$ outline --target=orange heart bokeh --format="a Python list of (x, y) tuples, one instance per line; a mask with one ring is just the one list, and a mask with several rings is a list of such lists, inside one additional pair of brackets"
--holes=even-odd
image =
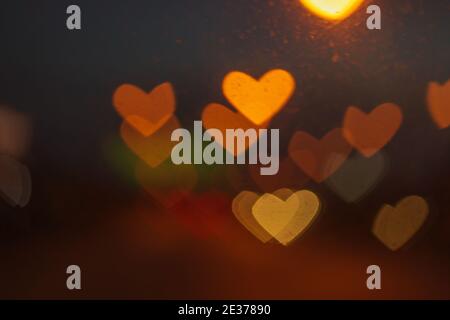
[(295, 86), (295, 81), (292, 75), (287, 71), (276, 69), (268, 72), (258, 80), (244, 73), (235, 71), (228, 74), (223, 81), (223, 93), (228, 100), (242, 115), (255, 124), (260, 126), (267, 122), (283, 108), (294, 92)]
[(175, 110), (175, 97), (172, 85), (169, 83), (164, 83), (154, 88), (149, 94), (134, 85), (125, 84), (117, 88), (113, 96), (113, 103), (116, 109), (125, 120), (144, 136), (148, 137), (161, 128), (172, 116)]
[(322, 182), (334, 173), (337, 169), (341, 167), (351, 152), (352, 148), (343, 137), (341, 128), (336, 128), (327, 133), (321, 140), (317, 140), (316, 138), (305, 132), (296, 132), (289, 143), (289, 154), (293, 161), (311, 178), (318, 183)]
[(362, 154), (366, 157), (371, 157), (384, 147), (395, 135), (400, 128), (403, 120), (403, 116), (400, 107), (392, 103), (386, 103), (377, 107), (368, 115), (357, 108), (352, 106), (348, 108), (344, 119), (343, 130), (345, 139)]
[(203, 124), (206, 129), (217, 129), (221, 131), (224, 138), (223, 143), (226, 145), (222, 145), (230, 154), (237, 156), (248, 149), (255, 143), (257, 143), (257, 139), (248, 141), (246, 139), (245, 148), (239, 148), (240, 146), (235, 143), (234, 149), (230, 150), (227, 146), (225, 137), (226, 137), (226, 129), (243, 129), (244, 131), (251, 129), (259, 130), (267, 127), (269, 123), (265, 123), (260, 126), (257, 126), (248, 120), (240, 114), (233, 111), (220, 104), (213, 103), (206, 106), (202, 114), (202, 118)]

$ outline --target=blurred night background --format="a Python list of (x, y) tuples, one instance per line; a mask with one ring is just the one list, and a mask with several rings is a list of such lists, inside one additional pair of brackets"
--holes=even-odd
[[(31, 1), (16, 0), (3, 3), (0, 13), (0, 105), (28, 117), (31, 133), (28, 151), (15, 158), (29, 169), (32, 181), (31, 201), (22, 209), (0, 199), (0, 298), (237, 299), (413, 299), (450, 299), (450, 129), (438, 130), (425, 107), (428, 82), (445, 83), (450, 77), (450, 3), (446, 0), (385, 0), (367, 1), (349, 18), (337, 24), (323, 20), (311, 14), (296, 0), (257, 0), (235, 1), (204, 0), (88, 1), (45, 0)], [(281, 129), (280, 157), (287, 157), (288, 142), (296, 130), (302, 130), (318, 137), (341, 125), (347, 106), (354, 105), (368, 112), (381, 103), (394, 102), (402, 108), (404, 116), (402, 128), (382, 152), (390, 161), (385, 177), (367, 197), (354, 204), (345, 203), (327, 185), (308, 181), (301, 186), (319, 194), (324, 207), (319, 218), (309, 230), (290, 246), (261, 243), (236, 220), (231, 210), (232, 199), (242, 190), (263, 191), (251, 178), (248, 167), (194, 167), (198, 178), (190, 199), (171, 213), (140, 185), (135, 172), (136, 167), (145, 166), (121, 140), (120, 127), (122, 120), (112, 105), (112, 94), (122, 83), (131, 83), (147, 91), (166, 81), (173, 83), (177, 101), (176, 115), (183, 127), (190, 129), (208, 103), (217, 102), (232, 108), (221, 92), (222, 79), (230, 71), (239, 70), (257, 77), (274, 68), (286, 69), (296, 78), (297, 88), (293, 97), (272, 122), (271, 127)], [(391, 252), (370, 233), (373, 220), (382, 204), (394, 204), (407, 195), (420, 195), (430, 204), (430, 215), (420, 233), (398, 252)], [(382, 7), (382, 31), (369, 31), (366, 27), (366, 8), (371, 2)], [(373, 264), (381, 265), (383, 290), (374, 292), (366, 289), (366, 267)], [(82, 291), (66, 290), (66, 267), (73, 263), (82, 268)], [(72, 4), (80, 5), (82, 12), (82, 31), (69, 31), (66, 27), (66, 8)], [(169, 158), (156, 175), (172, 180)]]

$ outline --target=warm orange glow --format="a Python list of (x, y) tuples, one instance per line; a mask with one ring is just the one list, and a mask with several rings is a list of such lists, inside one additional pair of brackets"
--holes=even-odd
[(371, 157), (381, 150), (395, 135), (400, 128), (403, 121), (403, 115), (400, 107), (392, 103), (386, 103), (376, 107), (369, 115), (355, 107), (349, 107), (345, 115), (343, 129), (344, 136), (348, 142), (362, 154), (366, 157)]
[(364, 0), (300, 0), (301, 3), (311, 11), (317, 15), (323, 18), (331, 20), (341, 20), (346, 18), (352, 14), (353, 12), (357, 10)]
[(254, 139), (251, 137), (245, 140), (244, 146), (234, 143), (232, 149), (228, 146), (232, 145), (226, 141), (226, 129), (243, 129), (245, 132), (249, 129), (254, 129), (259, 131), (259, 129), (267, 128), (270, 123), (267, 122), (258, 127), (242, 115), (231, 110), (220, 104), (212, 103), (205, 107), (202, 116), (203, 123), (206, 129), (216, 129), (220, 130), (224, 137), (224, 141), (216, 140), (219, 143), (231, 154), (237, 157), (243, 152), (244, 152), (251, 146), (257, 142), (258, 138)]
[(450, 79), (443, 85), (434, 82), (429, 84), (427, 97), (428, 107), (430, 113), (435, 122), (440, 129), (444, 129), (450, 126)]
[(256, 125), (260, 126), (269, 121), (284, 107), (294, 92), (295, 88), (295, 81), (292, 75), (288, 71), (277, 69), (268, 72), (258, 80), (244, 73), (236, 71), (229, 73), (225, 78), (223, 82), (223, 92), (225, 96), (234, 107), (244, 116)]
[(171, 83), (164, 83), (154, 88), (149, 94), (134, 85), (126, 84), (122, 85), (114, 92), (113, 103), (119, 113), (124, 119), (128, 123), (141, 134), (147, 138), (163, 127), (171, 118), (175, 110), (175, 94)]
[(341, 128), (336, 128), (327, 133), (323, 138), (319, 140), (312, 136), (308, 133), (301, 131), (296, 132), (291, 139), (288, 149), (290, 157), (299, 168), (316, 182), (320, 183), (324, 181), (338, 170), (345, 162), (352, 150), (352, 148), (344, 138)]
[(402, 199), (395, 207), (388, 205), (384, 205), (377, 214), (372, 229), (373, 234), (392, 251), (396, 251), (402, 247), (413, 238), (422, 227), (426, 220), (429, 214), (429, 207), (427, 201), (423, 198), (419, 196), (412, 196)]

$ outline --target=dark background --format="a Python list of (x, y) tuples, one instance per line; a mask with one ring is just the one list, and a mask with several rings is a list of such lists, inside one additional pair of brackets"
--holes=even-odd
[[(0, 204), (0, 298), (394, 298), (450, 298), (450, 166), (450, 130), (437, 130), (428, 113), (424, 102), (429, 81), (445, 82), (450, 77), (449, 1), (370, 0), (350, 18), (338, 24), (329, 23), (309, 14), (296, 0), (196, 1), (76, 1), (82, 10), (82, 31), (66, 30), (66, 11), (69, 1), (16, 1), (2, 2), (0, 16), (0, 102), (29, 115), (33, 122), (32, 148), (22, 162), (30, 168), (33, 181), (33, 192), (30, 204), (22, 209), (11, 208), (5, 203)], [(204, 106), (211, 102), (227, 103), (221, 92), (221, 80), (231, 70), (240, 70), (258, 77), (273, 68), (284, 68), (296, 77), (297, 90), (287, 106), (272, 123), (282, 131), (281, 151), (285, 154), (290, 137), (297, 130), (304, 130), (318, 137), (341, 124), (346, 108), (353, 104), (367, 111), (388, 100), (401, 106), (404, 116), (402, 128), (384, 151), (389, 157), (391, 170), (369, 197), (354, 205), (345, 204), (325, 186), (311, 183), (307, 187), (320, 194), (326, 205), (326, 210), (308, 233), (290, 247), (261, 244), (239, 224), (229, 211), (230, 232), (217, 237), (196, 237), (158, 207), (132, 179), (133, 167), (138, 161), (122, 143), (119, 136), (120, 119), (112, 105), (112, 93), (122, 83), (133, 83), (147, 91), (166, 80), (173, 83), (177, 97), (177, 116), (185, 127), (192, 128), (192, 120), (199, 120)], [(373, 217), (383, 203), (392, 203), (410, 194), (422, 195), (431, 204), (431, 215), (420, 235), (400, 252), (390, 252), (369, 233)], [(205, 172), (198, 190), (223, 189), (233, 199), (222, 168), (214, 168)], [(83, 291), (70, 293), (65, 287), (65, 267), (78, 263), (83, 271)], [(366, 267), (378, 263), (383, 269), (383, 291), (374, 293), (365, 289)], [(371, 2), (382, 7), (383, 27), (381, 31), (367, 31), (365, 8)]]

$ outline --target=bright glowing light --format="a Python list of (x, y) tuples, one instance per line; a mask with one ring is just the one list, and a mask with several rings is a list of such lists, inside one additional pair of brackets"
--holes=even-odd
[(364, 0), (299, 0), (304, 6), (317, 15), (323, 18), (331, 20), (341, 20), (346, 18), (352, 14), (353, 12), (357, 10)]

